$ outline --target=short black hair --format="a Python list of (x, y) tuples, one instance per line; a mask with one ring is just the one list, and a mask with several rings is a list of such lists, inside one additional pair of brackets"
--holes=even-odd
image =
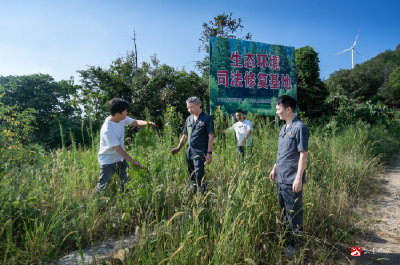
[(120, 98), (114, 98), (111, 100), (110, 101), (108, 106), (111, 116), (113, 116), (117, 113), (121, 113), (123, 112), (129, 108), (129, 103), (126, 101)]
[(295, 112), (297, 103), (296, 99), (292, 97), (287, 95), (285, 95), (278, 97), (276, 100), (276, 105), (282, 105), (285, 109), (289, 107), (291, 108), (293, 113)]
[(241, 110), (243, 109), (238, 109), (237, 108), (236, 113), (240, 113), (244, 114), (245, 113)]

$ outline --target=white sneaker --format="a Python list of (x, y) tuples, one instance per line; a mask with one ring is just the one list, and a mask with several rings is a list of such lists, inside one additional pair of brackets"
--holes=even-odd
[(295, 247), (294, 247), (290, 245), (286, 251), (285, 253), (285, 257), (288, 257), (286, 258), (293, 256), (295, 253)]

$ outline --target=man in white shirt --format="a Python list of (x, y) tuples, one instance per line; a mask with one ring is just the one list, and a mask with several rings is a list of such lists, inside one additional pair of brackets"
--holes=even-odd
[(100, 191), (101, 192), (116, 172), (120, 185), (120, 190), (124, 191), (124, 184), (129, 180), (127, 172), (128, 170), (128, 161), (142, 170), (146, 168), (137, 161), (133, 160), (129, 154), (124, 151), (124, 139), (125, 127), (129, 126), (129, 125), (137, 127), (144, 127), (148, 124), (152, 127), (157, 126), (152, 122), (139, 120), (135, 120), (127, 116), (127, 112), (129, 105), (128, 101), (118, 98), (114, 98), (109, 103), (110, 116), (106, 118), (100, 132), (100, 149), (98, 155), (98, 160), (100, 164), (100, 178), (95, 190)]
[(251, 121), (247, 120), (244, 120), (244, 114), (242, 110), (238, 109), (236, 112), (235, 116), (238, 121), (230, 128), (228, 130), (222, 131), (220, 132), (226, 132), (229, 130), (234, 130), (236, 135), (238, 152), (244, 157), (245, 153), (245, 149), (249, 150), (251, 153), (252, 141), (252, 133), (253, 129)]

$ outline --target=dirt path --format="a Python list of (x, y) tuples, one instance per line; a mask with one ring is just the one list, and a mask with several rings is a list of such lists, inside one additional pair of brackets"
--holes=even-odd
[(361, 237), (353, 247), (362, 247), (361, 257), (349, 257), (353, 264), (393, 264), (400, 265), (400, 152), (393, 157), (391, 162), (382, 176), (381, 183), (382, 183), (384, 192), (372, 200), (370, 205), (366, 211), (366, 216), (371, 220), (369, 229), (371, 230), (372, 234)]

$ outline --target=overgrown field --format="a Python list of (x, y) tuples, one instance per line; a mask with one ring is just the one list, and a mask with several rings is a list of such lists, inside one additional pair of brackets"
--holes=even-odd
[[(112, 180), (102, 195), (91, 195), (99, 176), (96, 133), (92, 137), (93, 147), (81, 147), (75, 143), (73, 147), (60, 149), (47, 153), (37, 145), (25, 150), (29, 158), (18, 166), (7, 167), (0, 183), (0, 261), (4, 264), (45, 264), (58, 258), (71, 251), (94, 245), (105, 238), (117, 235), (121, 236), (139, 227), (141, 237), (140, 242), (131, 252), (126, 264), (286, 264), (283, 253), (287, 244), (276, 226), (276, 221), (280, 214), (275, 193), (275, 184), (269, 180), (269, 173), (276, 158), (278, 133), (271, 122), (256, 116), (251, 116), (254, 126), (254, 155), (243, 162), (238, 157), (233, 134), (227, 135), (216, 134), (212, 164), (207, 167), (206, 176), (210, 184), (210, 191), (205, 197), (201, 194), (193, 195), (189, 189), (184, 150), (174, 157), (169, 154), (170, 149), (177, 145), (181, 128), (172, 126), (177, 122), (167, 123), (163, 131), (144, 130), (133, 138), (127, 139), (126, 148), (132, 157), (148, 167), (149, 171), (140, 171), (131, 165), (129, 171), (130, 181), (124, 193), (119, 192), (116, 177)], [(380, 125), (372, 126), (359, 122), (347, 127), (340, 132), (332, 131), (328, 135), (322, 130), (312, 129), (310, 139), (307, 166), (307, 183), (304, 188), (304, 218), (305, 230), (302, 249), (290, 262), (294, 264), (309, 264), (334, 263), (334, 258), (341, 255), (335, 246), (340, 242), (351, 242), (353, 233), (365, 229), (363, 221), (350, 210), (354, 202), (368, 195), (374, 188), (374, 178), (386, 158), (398, 150), (400, 130), (397, 121), (393, 121), (390, 126)], [(220, 115), (215, 121), (216, 128), (226, 129), (229, 125)]]

